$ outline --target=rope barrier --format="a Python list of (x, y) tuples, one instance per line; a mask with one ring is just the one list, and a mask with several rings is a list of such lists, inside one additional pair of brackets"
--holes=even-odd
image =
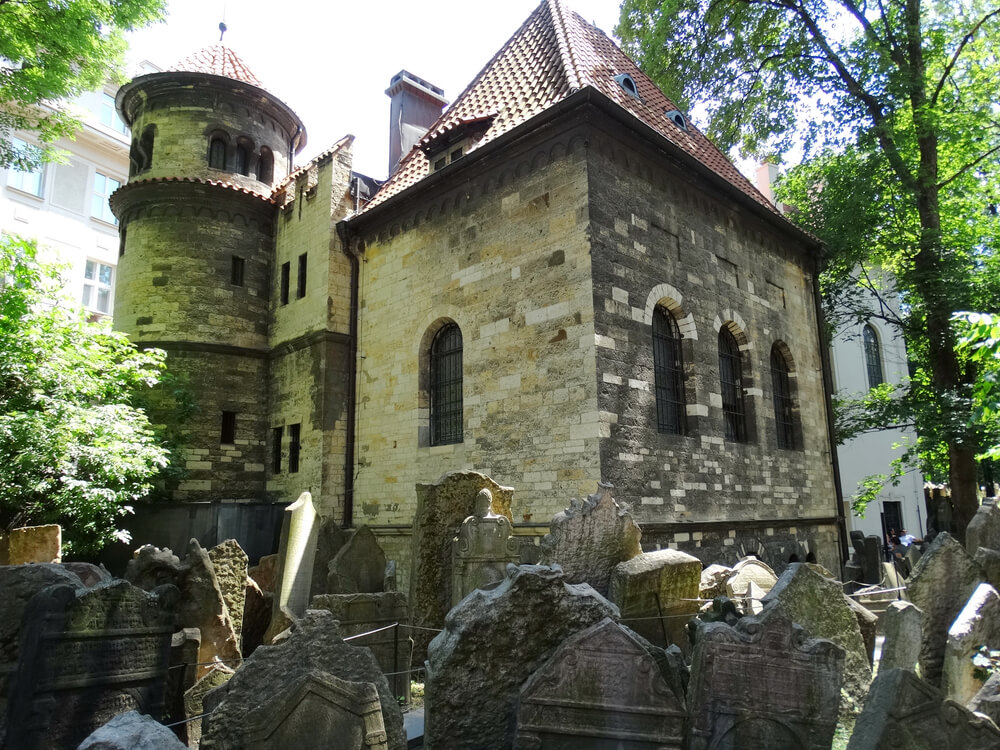
[(345, 637), (342, 640), (346, 642), (352, 640), (385, 631), (401, 625), (399, 622), (372, 630), (367, 632)]

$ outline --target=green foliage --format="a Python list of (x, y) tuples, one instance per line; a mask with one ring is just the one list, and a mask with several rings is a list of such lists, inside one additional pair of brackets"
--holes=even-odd
[(972, 392), (972, 413), (974, 422), (982, 429), (984, 436), (980, 443), (983, 450), (980, 459), (1000, 460), (1000, 316), (968, 312), (959, 312), (954, 315), (961, 334), (958, 345), (959, 351), (978, 372)]
[(138, 351), (123, 335), (86, 319), (83, 310), (60, 297), (54, 271), (37, 262), (34, 244), (4, 234), (0, 239), (0, 276), (6, 281), (0, 293), (0, 523), (4, 528), (43, 523), (61, 523), (66, 544), (72, 552), (95, 550), (125, 533), (117, 530), (118, 519), (147, 492), (157, 471), (166, 464), (166, 452), (157, 442), (144, 412), (134, 406), (135, 394), (155, 384), (161, 375), (165, 354), (157, 350)]
[[(58, 101), (103, 86), (110, 75), (121, 78), (121, 67), (126, 45), (123, 32), (148, 25), (164, 16), (165, 0), (0, 0), (0, 168), (13, 164), (24, 171), (38, 165), (38, 152), (15, 149), (8, 138), (12, 130), (35, 130), (43, 144), (50, 144), (62, 137), (70, 137), (81, 127), (76, 118), (58, 108)], [(55, 152), (47, 148), (45, 157), (50, 158)]]

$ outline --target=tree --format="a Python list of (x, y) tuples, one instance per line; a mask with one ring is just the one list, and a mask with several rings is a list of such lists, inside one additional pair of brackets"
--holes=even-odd
[(43, 157), (52, 158), (56, 150), (18, 149), (9, 141), (12, 130), (36, 131), (42, 144), (50, 144), (63, 137), (71, 137), (80, 127), (79, 121), (59, 106), (60, 100), (102, 87), (110, 75), (119, 74), (126, 45), (123, 32), (147, 25), (161, 18), (164, 11), (164, 0), (0, 0), (0, 167), (13, 165), (25, 172), (35, 168)]
[(955, 530), (961, 537), (976, 508), (978, 433), (973, 421), (971, 392), (977, 371), (957, 353), (952, 312), (971, 309), (993, 311), (997, 302), (986, 293), (996, 289), (994, 251), (1000, 123), (994, 97), (1000, 66), (996, 51), (1000, 38), (1000, 8), (978, 0), (668, 0), (625, 0), (618, 32), (630, 52), (682, 108), (699, 100), (708, 110), (708, 133), (722, 145), (756, 157), (785, 153), (799, 145), (807, 159), (784, 183), (782, 198), (797, 208), (792, 218), (824, 240), (830, 256), (823, 284), (829, 310), (842, 309), (852, 287), (878, 265), (889, 271), (903, 308), (898, 315), (885, 305), (880, 312), (899, 326), (917, 366), (907, 396), (919, 432), (944, 451), (952, 494)]
[(27, 524), (60, 523), (70, 552), (92, 551), (115, 539), (128, 539), (117, 527), (118, 520), (147, 492), (158, 470), (166, 464), (166, 452), (159, 446), (144, 412), (132, 405), (137, 395), (157, 382), (163, 369), (164, 353), (157, 350), (138, 351), (124, 335), (87, 320), (82, 309), (59, 297), (59, 283), (52, 269), (38, 263), (34, 244), (5, 234), (0, 239), (0, 277), (6, 281), (0, 293), (0, 524), (7, 529)]

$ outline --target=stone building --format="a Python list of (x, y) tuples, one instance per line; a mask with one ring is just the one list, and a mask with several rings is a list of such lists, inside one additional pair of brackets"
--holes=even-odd
[[(709, 561), (752, 552), (775, 564), (809, 557), (837, 570), (842, 523), (832, 467), (826, 382), (816, 300), (817, 243), (785, 220), (609, 38), (556, 0), (545, 0), (441, 116), (392, 134), (401, 146), (398, 165), (383, 186), (352, 171), (350, 135), (300, 169), (288, 170), (305, 140), (304, 126), (226, 47), (207, 48), (170, 71), (137, 78), (119, 92), (118, 107), (135, 134), (152, 134), (136, 155), (129, 182), (112, 198), (123, 236), (115, 322), (139, 343), (167, 348), (169, 367), (186, 375), (199, 403), (190, 427), (186, 477), (175, 500), (290, 500), (308, 488), (322, 513), (350, 526), (368, 523), (404, 571), (418, 482), (432, 482), (450, 470), (476, 470), (516, 489), (514, 517), (519, 533), (541, 533), (550, 516), (604, 480), (615, 484), (615, 497), (634, 506), (647, 546), (676, 546)], [(421, 102), (409, 109), (440, 114), (443, 93), (403, 71), (387, 93)]]

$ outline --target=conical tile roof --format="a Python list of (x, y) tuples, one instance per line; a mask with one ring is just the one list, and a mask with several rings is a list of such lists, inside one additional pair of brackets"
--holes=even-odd
[(169, 68), (167, 72), (190, 72), (205, 73), (225, 77), (261, 88), (263, 88), (261, 81), (257, 78), (239, 56), (230, 48), (222, 44), (215, 44), (204, 48), (190, 55)]

